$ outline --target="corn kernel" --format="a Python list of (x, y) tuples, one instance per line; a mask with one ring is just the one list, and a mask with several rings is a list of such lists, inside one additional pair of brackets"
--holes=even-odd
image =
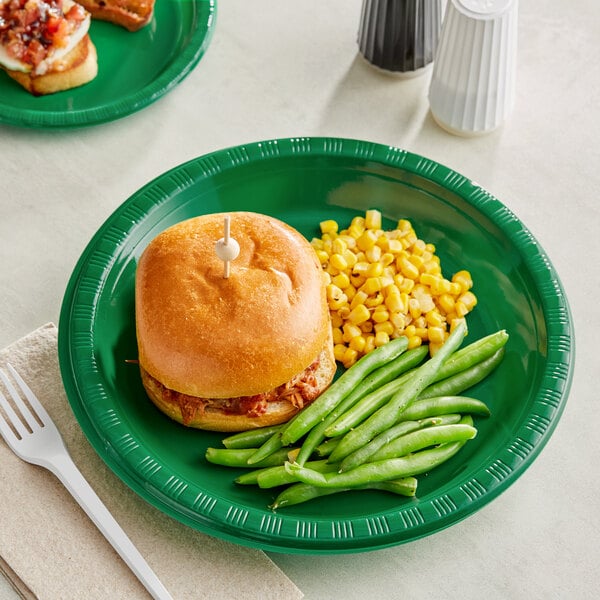
[(350, 277), (351, 281), (351, 283), (355, 288), (359, 289), (365, 283), (366, 279), (364, 276), (352, 273)]
[(331, 256), (329, 263), (331, 266), (340, 271), (342, 271), (348, 268), (347, 262), (343, 255), (336, 253)]
[(473, 309), (477, 303), (477, 299), (475, 295), (470, 291), (466, 291), (458, 298), (458, 302), (462, 302), (468, 311)]
[(374, 294), (382, 289), (382, 283), (380, 277), (368, 277), (365, 282), (361, 288), (365, 293), (369, 294)]
[(382, 267), (386, 267), (394, 263), (395, 259), (394, 255), (389, 252), (385, 252), (387, 253), (382, 254), (380, 259), (380, 263)]
[(348, 316), (348, 320), (353, 324), (358, 325), (370, 319), (370, 314), (368, 308), (363, 304), (359, 304), (353, 309), (352, 309)]
[(418, 278), (419, 274), (418, 268), (409, 260), (403, 257), (399, 257), (396, 262), (397, 265), (400, 271), (405, 278), (414, 281)]
[(408, 337), (408, 349), (412, 349), (421, 346), (423, 341), (419, 336), (415, 335), (413, 336)]
[(469, 311), (465, 305), (462, 301), (458, 300), (455, 305), (455, 310), (456, 314), (459, 318), (467, 315)]
[(353, 269), (355, 265), (357, 262), (357, 256), (352, 250), (348, 249), (344, 251), (342, 255), (346, 261), (347, 265), (348, 265), (348, 269)]
[(389, 334), (383, 331), (381, 331), (376, 333), (375, 337), (374, 344), (376, 347), (380, 347), (390, 342)]
[(382, 255), (382, 251), (380, 246), (375, 245), (371, 248), (365, 250), (365, 255), (367, 259), (370, 263), (376, 263), (380, 260)]
[(393, 254), (398, 254), (403, 248), (401, 241), (400, 241), (396, 239), (390, 239), (388, 243), (387, 251)]
[(366, 210), (365, 215), (365, 227), (368, 229), (381, 229), (382, 223), (382, 216), (380, 210), (371, 209), (370, 210)]
[(450, 322), (450, 332), (454, 331), (459, 324), (464, 322), (466, 320), (463, 318), (453, 318)]
[(421, 310), (419, 301), (415, 298), (410, 298), (408, 303), (409, 309), (409, 313), (412, 318), (415, 319), (421, 316)]
[(367, 299), (368, 299), (368, 294), (365, 292), (360, 290), (355, 293), (355, 294), (350, 304), (350, 308), (353, 309), (359, 305), (364, 304)]
[(343, 254), (348, 248), (348, 247), (346, 243), (343, 239), (339, 238), (335, 238), (332, 242), (332, 251), (336, 254)]
[(461, 270), (453, 275), (452, 282), (458, 283), (461, 287), (461, 291), (467, 291), (472, 288), (473, 282), (471, 276), (469, 272), (465, 270)]
[(365, 355), (366, 354), (372, 351), (375, 347), (375, 336), (373, 335), (368, 335), (366, 338), (365, 343), (365, 347), (363, 351)]
[(406, 324), (406, 320), (405, 315), (400, 312), (392, 312), (390, 316), (390, 322), (393, 324), (395, 331), (400, 332), (404, 331)]
[(364, 336), (360, 335), (355, 337), (351, 339), (349, 343), (349, 347), (356, 351), (359, 354), (363, 352), (366, 344), (366, 340)]
[(330, 299), (328, 302), (329, 309), (335, 311), (339, 310), (348, 303), (348, 299), (344, 293), (342, 296), (337, 299)]
[(325, 220), (320, 223), (320, 229), (322, 234), (337, 233), (338, 229), (338, 223), (334, 220)]
[(343, 333), (343, 338), (345, 342), (348, 342), (354, 337), (361, 335), (362, 332), (358, 326), (354, 324), (348, 322), (344, 324), (342, 329)]
[(344, 355), (346, 351), (346, 346), (343, 344), (337, 344), (335, 345), (334, 346), (334, 356), (337, 361), (342, 362)]
[(443, 328), (445, 321), (443, 317), (438, 310), (434, 309), (426, 313), (425, 317), (427, 324), (431, 327), (438, 327)]
[(359, 249), (365, 252), (375, 246), (377, 239), (376, 233), (372, 230), (365, 230), (357, 239), (357, 245)]
[(333, 328), (341, 328), (342, 327), (344, 322), (342, 317), (340, 316), (338, 312), (331, 312), (331, 323)]
[(329, 257), (329, 256), (327, 252), (323, 250), (316, 250), (317, 257), (322, 266), (328, 263)]
[(452, 313), (454, 309), (455, 302), (453, 297), (449, 293), (445, 293), (438, 297), (438, 303), (441, 309), (447, 314)]
[(383, 322), (374, 324), (374, 330), (376, 335), (381, 332), (385, 333), (389, 336), (393, 335), (395, 329), (393, 325), (390, 321)]
[(350, 315), (351, 310), (348, 304), (344, 303), (336, 312), (337, 315), (345, 321), (347, 320), (349, 313)]
[(361, 229), (363, 232), (365, 228), (365, 221), (364, 217), (360, 216), (355, 216), (351, 221), (350, 227), (355, 227)]
[(384, 300), (383, 294), (379, 292), (374, 295), (369, 296), (365, 302), (365, 305), (370, 308), (374, 308), (383, 304)]
[(331, 284), (332, 284), (339, 288), (343, 290), (350, 286), (350, 279), (346, 273), (340, 273), (336, 275), (331, 279)]
[(334, 344), (342, 344), (343, 342), (343, 333), (340, 327), (333, 327), (332, 330), (332, 335)]
[(442, 344), (445, 339), (445, 333), (444, 329), (440, 326), (436, 327), (432, 326), (428, 328), (428, 338), (430, 343), (437, 343)]
[(380, 262), (375, 262), (368, 265), (365, 275), (368, 277), (381, 277), (384, 271), (383, 266)]
[(373, 330), (373, 322), (369, 320), (365, 322), (360, 325), (361, 331), (364, 333), (371, 333)]
[(382, 305), (377, 306), (373, 312), (371, 318), (374, 323), (381, 323), (385, 322), (389, 320), (389, 313), (384, 304), (380, 304)]
[(400, 219), (397, 225), (397, 229), (402, 232), (408, 232), (413, 230), (412, 225), (408, 220), (404, 219)]
[(358, 357), (358, 352), (352, 348), (348, 347), (345, 351), (341, 361), (343, 365), (347, 368), (353, 365), (356, 361)]
[(357, 262), (356, 262), (352, 270), (353, 274), (359, 275), (366, 276), (367, 272), (368, 271), (370, 266), (368, 262), (364, 261), (359, 261)]

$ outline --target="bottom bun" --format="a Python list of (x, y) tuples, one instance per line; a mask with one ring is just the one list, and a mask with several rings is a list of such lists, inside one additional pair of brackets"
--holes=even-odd
[[(287, 399), (285, 393), (277, 397), (277, 393), (282, 386), (265, 394), (271, 397), (258, 413), (231, 410), (231, 400), (237, 401), (242, 400), (241, 405), (245, 399), (206, 399), (184, 395), (168, 389), (150, 375), (141, 366), (140, 370), (143, 384), (147, 394), (156, 407), (172, 419), (188, 427), (221, 432), (238, 432), (287, 422), (304, 407), (309, 404), (329, 386), (335, 374), (337, 366), (333, 354), (332, 345), (328, 344), (318, 357), (318, 363), (310, 366), (304, 373), (310, 372), (314, 377), (313, 385), (314, 397), (302, 400)], [(297, 377), (302, 380), (303, 373)]]
[(46, 95), (74, 88), (85, 84), (94, 79), (98, 72), (96, 48), (87, 34), (77, 46), (61, 59), (52, 65), (51, 69), (41, 75), (5, 69), (7, 74), (32, 94), (36, 96)]

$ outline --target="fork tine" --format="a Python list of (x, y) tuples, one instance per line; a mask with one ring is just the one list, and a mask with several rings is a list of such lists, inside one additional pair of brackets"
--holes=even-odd
[[(0, 432), (8, 444), (10, 445), (10, 440), (15, 438), (14, 432), (10, 427), (11, 425), (21, 438), (29, 434), (29, 433), (2, 392), (0, 390), (0, 406), (3, 410), (6, 416), (2, 416), (0, 419)], [(4, 374), (0, 370), (0, 377), (4, 383), (5, 379)]]
[(28, 400), (31, 406), (37, 414), (40, 419), (44, 422), (51, 420), (46, 410), (34, 393), (16, 370), (10, 363), (6, 363), (8, 369)]
[(43, 422), (44, 418), (48, 418), (43, 408), (31, 390), (11, 365), (7, 363), (7, 367), (23, 394), (28, 400), (33, 411), (29, 408), (6, 375), (0, 371), (1, 377), (13, 400), (17, 408), (21, 413), (28, 426), (33, 430), (41, 427), (40, 422)]

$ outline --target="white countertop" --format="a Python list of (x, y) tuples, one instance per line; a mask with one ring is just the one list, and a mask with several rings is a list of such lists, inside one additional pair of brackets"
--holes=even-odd
[[(516, 108), (503, 129), (480, 138), (465, 139), (448, 135), (435, 124), (428, 112), (427, 94), (429, 73), (409, 81), (386, 76), (371, 68), (357, 53), (356, 37), (361, 0), (284, 2), (276, 0), (219, 0), (213, 41), (198, 66), (178, 87), (147, 109), (112, 123), (74, 131), (54, 132), (0, 126), (0, 348), (49, 321), (57, 323), (61, 300), (71, 271), (89, 239), (112, 211), (149, 180), (184, 161), (224, 147), (273, 138), (300, 136), (332, 136), (362, 139), (400, 147), (428, 157), (472, 178), (507, 205), (528, 227), (550, 257), (562, 281), (572, 310), (576, 335), (577, 364), (569, 400), (557, 429), (540, 456), (518, 481), (484, 509), (451, 528), (410, 544), (363, 554), (334, 556), (270, 555), (304, 593), (307, 600), (381, 598), (596, 598), (600, 543), (600, 441), (596, 426), (598, 351), (600, 280), (600, 199), (600, 4), (595, 1), (531, 0), (520, 5)], [(0, 580), (0, 599), (15, 598), (7, 584)]]

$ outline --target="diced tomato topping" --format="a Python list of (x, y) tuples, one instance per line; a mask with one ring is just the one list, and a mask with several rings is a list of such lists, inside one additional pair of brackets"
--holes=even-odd
[(87, 13), (81, 5), (76, 4), (71, 7), (65, 15), (63, 11), (63, 0), (10, 0), (0, 6), (0, 42), (6, 49), (10, 56), (35, 68), (47, 57), (52, 48), (65, 47), (68, 43), (69, 37), (86, 17)]

